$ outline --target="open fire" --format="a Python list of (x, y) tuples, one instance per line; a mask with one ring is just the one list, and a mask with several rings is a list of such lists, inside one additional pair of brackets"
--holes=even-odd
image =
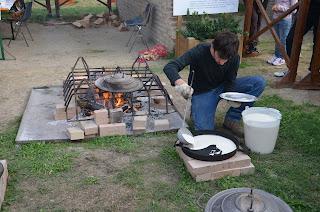
[[(116, 93), (112, 93), (107, 91), (103, 91), (97, 88), (96, 89), (96, 98), (97, 102), (103, 105), (104, 105), (105, 108), (120, 108), (126, 104), (127, 102), (128, 104), (128, 100), (125, 99), (125, 97), (124, 93), (120, 92)], [(112, 102), (113, 101), (115, 102)]]

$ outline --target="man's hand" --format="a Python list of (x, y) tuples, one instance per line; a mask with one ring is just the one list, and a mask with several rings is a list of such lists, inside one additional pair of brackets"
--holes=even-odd
[(193, 88), (183, 81), (184, 82), (180, 82), (176, 83), (175, 90), (181, 94), (185, 99), (191, 98), (192, 95), (194, 91)]

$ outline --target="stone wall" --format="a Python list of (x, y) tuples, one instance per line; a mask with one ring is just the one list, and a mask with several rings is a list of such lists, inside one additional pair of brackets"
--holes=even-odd
[[(173, 6), (173, 0), (149, 0), (154, 6), (150, 23), (144, 31), (147, 38), (148, 38), (156, 43), (160, 43), (166, 45), (170, 51), (174, 48), (175, 42), (176, 20), (177, 18), (172, 16)], [(142, 14), (147, 2), (146, 0), (117, 0), (117, 5), (120, 17), (124, 20), (127, 20), (136, 16)]]

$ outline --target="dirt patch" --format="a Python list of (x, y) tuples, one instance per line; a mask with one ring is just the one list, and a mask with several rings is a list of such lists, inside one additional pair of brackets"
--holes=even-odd
[[(171, 139), (166, 136), (160, 136), (158, 140), (152, 136), (152, 139), (142, 137), (139, 139), (140, 147), (135, 151), (126, 154), (112, 151), (105, 149), (89, 149), (78, 144), (67, 148), (67, 151), (77, 153), (77, 157), (73, 159), (73, 165), (69, 171), (53, 176), (49, 176), (40, 178), (36, 177), (25, 177), (16, 185), (19, 190), (19, 195), (16, 200), (8, 208), (9, 211), (37, 211), (41, 210), (84, 211), (133, 211), (141, 201), (137, 192), (147, 193), (152, 191), (154, 184), (163, 183), (167, 185), (175, 185), (178, 181), (177, 173), (168, 171), (161, 163), (160, 153), (164, 146), (167, 146)], [(132, 183), (131, 175), (123, 175), (123, 173), (131, 173), (130, 170), (134, 170), (138, 175), (139, 182), (132, 182), (142, 186), (132, 186), (128, 185), (127, 181)], [(120, 173), (123, 179), (118, 179)]]

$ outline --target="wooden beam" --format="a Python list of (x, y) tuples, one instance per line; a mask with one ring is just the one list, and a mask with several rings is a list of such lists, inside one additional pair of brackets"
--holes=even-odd
[(279, 49), (285, 60), (288, 65), (290, 61), (290, 60), (287, 54), (284, 46), (281, 42), (276, 32), (272, 26), (271, 23), (271, 21), (263, 6), (263, 3), (262, 5), (261, 0), (255, 0), (259, 8), (262, 15), (266, 21), (267, 25), (272, 27), (269, 27), (272, 35), (276, 43), (279, 47)]
[(244, 33), (243, 40), (243, 56), (246, 52), (246, 46), (248, 41), (249, 33), (250, 33), (251, 21), (253, 9), (253, 4), (254, 0), (245, 0), (244, 2), (246, 7), (245, 14), (244, 27), (243, 29)]
[(319, 74), (320, 66), (320, 19), (319, 17), (319, 21), (315, 39), (314, 44), (315, 45), (313, 49), (314, 49), (311, 62), (311, 67), (310, 65), (311, 71), (310, 69), (311, 72), (303, 79), (294, 85), (293, 87), (299, 89), (315, 89), (319, 90), (320, 88), (320, 72)]
[(279, 83), (277, 83), (276, 87), (286, 87), (291, 85), (295, 82), (299, 60), (303, 38), (305, 26), (307, 19), (310, 4), (310, 0), (300, 0), (300, 4), (298, 13), (297, 17), (296, 26), (294, 31), (294, 35), (292, 49), (290, 57), (290, 60), (288, 74), (281, 79)]
[(269, 29), (274, 25), (280, 21), (289, 14), (293, 12), (294, 10), (298, 8), (299, 4), (300, 3), (297, 3), (291, 7), (285, 12), (281, 15), (276, 18), (277, 19), (272, 20), (270, 24), (268, 24), (258, 32), (250, 37), (247, 42), (249, 42), (255, 40), (257, 38)]

